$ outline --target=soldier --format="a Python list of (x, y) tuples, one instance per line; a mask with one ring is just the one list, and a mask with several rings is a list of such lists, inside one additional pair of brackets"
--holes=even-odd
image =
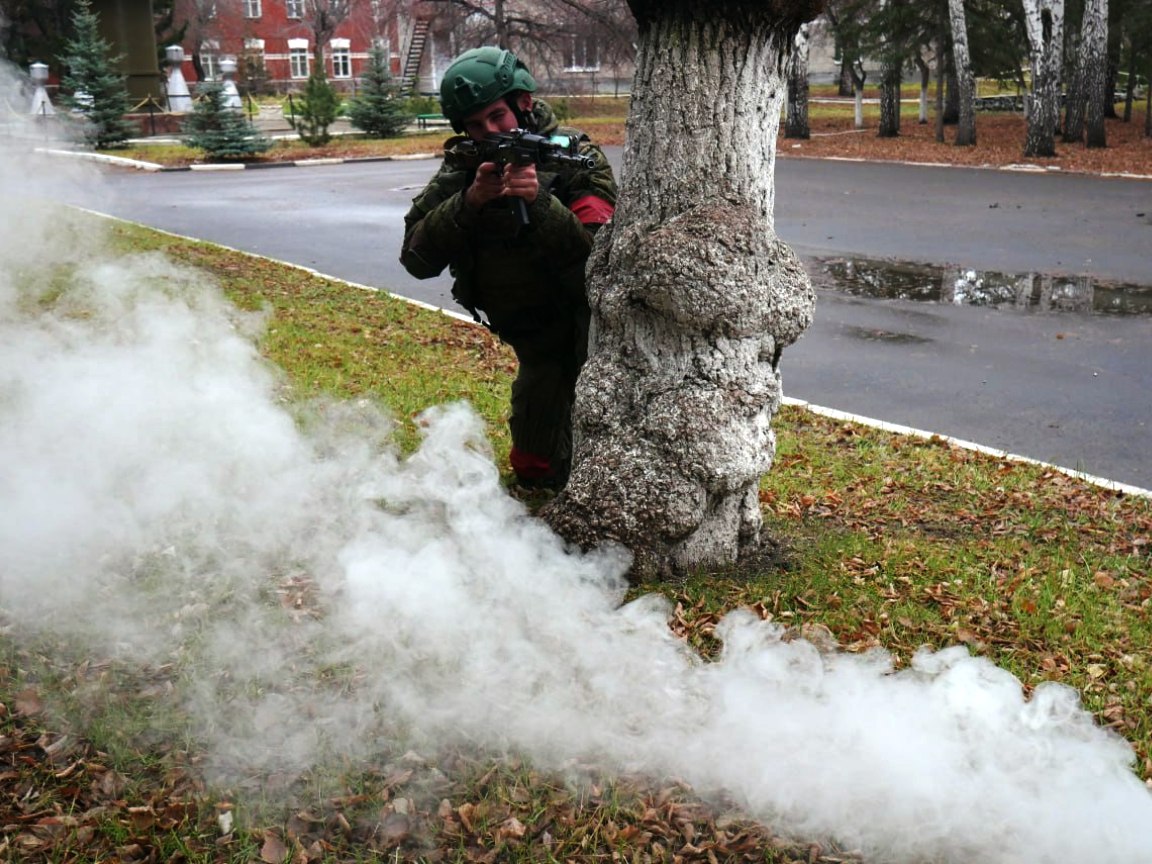
[[(587, 354), (589, 310), (585, 289), (585, 268), (595, 231), (611, 218), (617, 197), (613, 172), (602, 152), (579, 130), (561, 127), (547, 103), (533, 96), (538, 86), (524, 63), (509, 51), (488, 46), (463, 53), (443, 75), (440, 97), (442, 111), (460, 137), (445, 142), (445, 162), (408, 211), (401, 263), (416, 278), (432, 278), (448, 267), (454, 279), (453, 297), (514, 349), (519, 365), (511, 396), (511, 467), (523, 487), (560, 489), (567, 480), (571, 457), (571, 411), (576, 380)], [(587, 164), (502, 164), (469, 160), (456, 145), (519, 129), (568, 144)]]

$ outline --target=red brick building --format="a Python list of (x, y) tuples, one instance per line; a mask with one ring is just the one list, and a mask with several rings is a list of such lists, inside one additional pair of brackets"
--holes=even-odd
[(318, 45), (315, 7), (327, 8), (331, 0), (183, 0), (182, 14), (189, 23), (183, 44), (187, 59), (182, 71), (187, 82), (220, 79), (220, 60), (228, 56), (237, 60), (239, 84), (249, 90), (284, 92), (301, 88), (321, 57), (328, 79), (340, 88), (352, 89), (366, 66), (372, 45), (381, 44), (390, 55), (394, 74), (400, 75), (399, 23), (395, 16), (385, 15), (379, 0), (349, 0), (347, 16)]
[[(219, 78), (219, 61), (226, 56), (237, 60), (239, 85), (247, 90), (284, 92), (301, 89), (320, 55), (330, 82), (351, 90), (363, 72), (372, 44), (380, 44), (388, 51), (393, 73), (410, 90), (436, 94), (443, 71), (458, 52), (480, 44), (493, 44), (492, 34), (485, 30), (486, 16), (465, 5), (413, 0), (178, 0), (177, 19), (189, 22), (183, 45), (187, 59), (183, 72), (187, 82)], [(533, 0), (516, 0), (514, 8), (520, 20), (533, 22), (543, 39), (515, 39), (512, 46), (530, 65), (543, 90), (551, 93), (611, 92), (627, 85), (633, 71), (631, 38), (612, 40), (579, 15), (560, 16), (549, 6)], [(315, 11), (347, 6), (347, 16), (317, 49)], [(476, 0), (477, 9), (490, 0)], [(614, 4), (625, 9), (622, 0)]]

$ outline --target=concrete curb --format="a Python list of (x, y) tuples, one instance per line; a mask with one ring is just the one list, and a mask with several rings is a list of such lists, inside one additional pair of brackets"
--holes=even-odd
[[(936, 439), (957, 447), (1010, 461), (1045, 468), (1102, 488), (1129, 495), (1152, 499), (1152, 491), (1089, 474), (961, 439), (812, 404), (807, 401), (783, 396), (782, 404), (792, 407), (798, 407), (819, 415), (905, 436), (926, 439)], [(271, 262), (357, 289), (382, 294), (420, 308), (436, 312), (474, 326), (480, 326), (469, 316), (372, 286), (353, 282), (323, 273), (312, 268), (219, 244), (171, 232), (85, 208), (75, 208), (94, 215), (114, 221), (145, 228), (160, 234), (187, 241), (213, 246), (259, 260)]]
[(36, 147), (33, 152), (49, 155), (69, 157), (133, 168), (139, 170), (157, 172), (166, 170), (164, 166), (153, 163), (85, 151), (78, 151), (50, 148)]

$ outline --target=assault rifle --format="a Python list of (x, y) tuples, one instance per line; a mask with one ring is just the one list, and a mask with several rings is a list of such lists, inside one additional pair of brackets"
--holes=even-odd
[[(550, 137), (518, 129), (509, 132), (495, 133), (479, 141), (463, 137), (448, 142), (445, 152), (461, 159), (467, 167), (475, 168), (484, 163), (495, 163), (500, 166), (533, 164), (542, 167), (570, 165), (585, 169), (592, 169), (597, 165), (595, 157), (578, 154), (579, 141), (571, 136), (559, 135)], [(518, 214), (521, 226), (530, 224), (524, 199), (513, 198), (513, 206)]]

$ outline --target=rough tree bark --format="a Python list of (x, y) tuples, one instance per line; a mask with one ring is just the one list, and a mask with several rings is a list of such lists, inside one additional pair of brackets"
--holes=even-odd
[(1055, 157), (1055, 132), (1059, 116), (1060, 102), (1060, 78), (1063, 48), (1064, 0), (1023, 0), (1026, 30), (1029, 43), (1032, 78), (1032, 84), (1028, 99), (1027, 127), (1024, 150), (1024, 156)]
[[(1070, 44), (1066, 46), (1066, 52), (1071, 59), (1071, 65), (1064, 89), (1064, 119), (1061, 138), (1065, 142), (1079, 142), (1083, 140), (1084, 134), (1085, 103), (1086, 95), (1084, 80), (1087, 59), (1084, 55), (1083, 33), (1071, 34), (1068, 40)], [(1085, 27), (1089, 19), (1086, 8), (1083, 24)]]
[(810, 130), (808, 112), (809, 80), (809, 26), (805, 24), (800, 27), (795, 38), (792, 55), (787, 68), (787, 103), (785, 121), (785, 138), (810, 139)]
[(945, 87), (944, 94), (944, 102), (943, 123), (948, 126), (959, 123), (959, 87), (957, 73), (954, 60), (951, 54), (950, 45), (947, 54), (948, 59), (945, 67), (944, 78)]
[(1089, 0), (1084, 11), (1086, 21), (1082, 38), (1086, 47), (1083, 76), (1087, 107), (1085, 141), (1087, 147), (1092, 148), (1106, 147), (1105, 119), (1107, 108), (1112, 105), (1112, 93), (1108, 85), (1108, 0)]
[(949, 0), (949, 13), (952, 41), (952, 54), (956, 71), (959, 96), (959, 118), (955, 142), (956, 146), (972, 146), (976, 144), (975, 107), (975, 85), (968, 46), (967, 25), (963, 0)]
[(878, 130), (878, 138), (898, 137), (900, 133), (901, 83), (900, 67), (896, 64), (886, 64), (883, 69), (880, 90), (880, 116)]
[[(903, 60), (895, 41), (886, 36), (881, 39), (881, 49), (880, 116), (878, 128), (878, 138), (898, 137), (900, 133), (901, 89), (902, 81)], [(887, 9), (894, 0), (880, 0), (880, 7), (882, 11)]]
[(584, 547), (615, 540), (633, 552), (633, 578), (672, 577), (699, 567), (732, 563), (761, 545), (760, 479), (773, 462), (774, 438), (770, 423), (781, 399), (780, 354), (810, 323), (815, 298), (802, 264), (773, 231), (775, 143), (783, 100), (783, 65), (798, 27), (820, 12), (821, 0), (628, 0), (638, 24), (640, 44), (621, 175), (623, 182), (614, 220), (598, 233), (589, 268), (589, 298), (593, 314), (590, 356), (579, 381), (574, 416), (576, 439), (573, 469), (568, 485), (541, 513), (561, 536)]
[(1068, 142), (1085, 141), (1088, 147), (1106, 147), (1106, 138), (1104, 118), (1112, 100), (1108, 87), (1108, 0), (1086, 0), (1076, 51), (1076, 60), (1067, 92), (1063, 141)]

